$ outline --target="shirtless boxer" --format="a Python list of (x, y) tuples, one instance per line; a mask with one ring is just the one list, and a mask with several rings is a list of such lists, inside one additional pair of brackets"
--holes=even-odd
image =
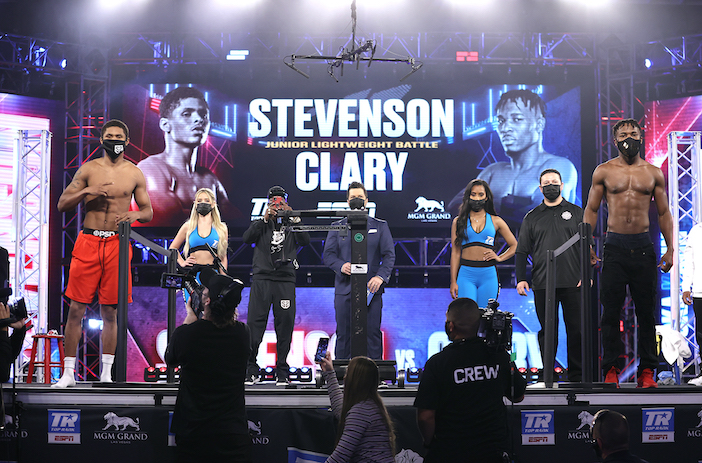
[(613, 129), (614, 140), (619, 151), (619, 156), (598, 166), (593, 173), (593, 180), (584, 214), (584, 221), (590, 224), (594, 230), (601, 201), (604, 197), (608, 206), (608, 216), (600, 287), (603, 310), (601, 325), (603, 351), (602, 367), (606, 375), (605, 382), (616, 383), (618, 388), (618, 376), (623, 366), (620, 357), (624, 351), (620, 333), (620, 317), (628, 284), (634, 303), (639, 327), (638, 336), (638, 351), (641, 359), (638, 368), (638, 387), (657, 387), (653, 372), (659, 363), (656, 348), (654, 311), (657, 282), (656, 256), (649, 232), (649, 208), (653, 197), (657, 209), (659, 226), (667, 245), (667, 250), (657, 265), (666, 273), (671, 269), (673, 260), (673, 228), (672, 217), (668, 208), (665, 179), (661, 170), (638, 156), (641, 143), (641, 129), (636, 120), (627, 119), (618, 122)]
[[(62, 388), (76, 385), (74, 377), (77, 345), (81, 334), (81, 322), (88, 304), (92, 302), (97, 290), (103, 318), (101, 382), (112, 382), (111, 372), (117, 341), (117, 323), (119, 244), (117, 230), (119, 222), (147, 222), (151, 220), (153, 213), (143, 173), (131, 162), (124, 159), (124, 151), (129, 142), (128, 127), (122, 121), (110, 120), (103, 126), (100, 140), (104, 149), (103, 157), (86, 162), (80, 168), (58, 201), (58, 211), (63, 212), (73, 210), (79, 203), (84, 202), (85, 211), (84, 226), (74, 245), (68, 283), (65, 294), (71, 301), (65, 329), (65, 347), (64, 372), (62, 378), (51, 387)], [(130, 211), (132, 196), (139, 209)], [(128, 301), (131, 302), (131, 279), (129, 279)]]

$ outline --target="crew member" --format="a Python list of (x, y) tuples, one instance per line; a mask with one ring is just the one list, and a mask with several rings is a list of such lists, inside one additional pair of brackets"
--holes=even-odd
[(426, 362), (414, 404), (417, 409), (418, 426), (428, 451), (425, 462), (469, 462), (502, 463), (504, 454), (508, 449), (507, 414), (503, 396), (517, 403), (522, 400), (526, 387), (526, 381), (509, 359), (509, 355), (503, 347), (489, 347), (484, 339), (477, 337), (482, 313), (474, 300), (466, 298), (458, 298), (451, 302), (446, 313), (445, 329), (451, 343), (440, 352), (434, 355)]

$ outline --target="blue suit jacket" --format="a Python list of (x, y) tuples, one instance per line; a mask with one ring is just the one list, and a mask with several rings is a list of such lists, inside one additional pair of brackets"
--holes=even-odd
[[(394, 242), (386, 221), (370, 217), (368, 217), (367, 233), (367, 259), (369, 266), (367, 277), (368, 281), (374, 276), (378, 276), (388, 283), (395, 260)], [(338, 230), (328, 232), (324, 247), (323, 256), (323, 263), (335, 272), (335, 294), (344, 295), (351, 294), (351, 277), (340, 272), (343, 264), (351, 261), (351, 243), (353, 238), (349, 232), (346, 236), (339, 236)], [(333, 224), (347, 224), (347, 219), (345, 218)], [(384, 292), (382, 286), (378, 293)]]

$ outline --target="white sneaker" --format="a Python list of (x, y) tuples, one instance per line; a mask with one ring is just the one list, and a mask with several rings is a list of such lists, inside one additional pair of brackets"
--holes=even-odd
[(689, 384), (696, 386), (702, 386), (702, 375), (699, 376), (699, 377), (689, 380), (688, 383)]
[(73, 373), (68, 374), (63, 374), (59, 381), (52, 385), (51, 388), (55, 388), (57, 389), (71, 387), (75, 387), (76, 383)]

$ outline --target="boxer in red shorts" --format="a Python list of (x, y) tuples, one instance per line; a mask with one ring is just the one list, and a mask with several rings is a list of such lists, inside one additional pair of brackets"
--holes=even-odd
[[(124, 151), (129, 142), (128, 127), (122, 121), (110, 120), (102, 128), (100, 141), (104, 150), (103, 157), (86, 162), (80, 168), (59, 199), (57, 208), (61, 212), (70, 211), (83, 201), (85, 210), (84, 229), (79, 235), (74, 246), (68, 284), (65, 294), (71, 301), (65, 331), (65, 349), (64, 372), (62, 378), (51, 387), (63, 388), (75, 385), (75, 357), (81, 332), (81, 321), (84, 316), (87, 304), (92, 302), (97, 291), (103, 320), (102, 343), (103, 356), (100, 381), (111, 382), (111, 372), (117, 340), (118, 250), (119, 246), (117, 231), (119, 222), (149, 222), (152, 218), (153, 212), (148, 194), (144, 175), (136, 165), (124, 158)], [(132, 196), (140, 210), (129, 211)], [(131, 302), (131, 282), (130, 278), (128, 302)]]

